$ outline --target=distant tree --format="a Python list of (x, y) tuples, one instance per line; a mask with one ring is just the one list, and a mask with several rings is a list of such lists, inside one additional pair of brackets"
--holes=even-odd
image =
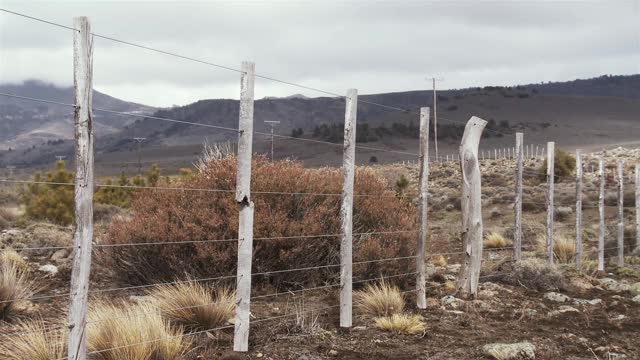
[(397, 186), (396, 192), (399, 197), (404, 197), (407, 189), (409, 185), (409, 180), (402, 174), (398, 180), (396, 182), (396, 188)]
[(371, 156), (369, 160), (370, 163), (376, 163), (378, 162), (378, 158), (375, 156)]

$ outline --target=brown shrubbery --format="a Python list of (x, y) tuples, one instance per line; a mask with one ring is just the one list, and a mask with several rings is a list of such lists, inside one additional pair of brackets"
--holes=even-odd
[[(303, 235), (340, 234), (340, 197), (342, 178), (341, 170), (332, 168), (309, 169), (294, 161), (269, 162), (263, 156), (253, 160), (252, 177), (252, 189), (255, 206), (253, 272), (257, 273), (269, 271), (338, 264), (340, 236), (260, 240), (267, 237), (293, 237)], [(233, 192), (191, 191), (172, 191), (157, 189), (148, 189), (135, 193), (132, 203), (133, 215), (130, 219), (115, 218), (105, 239), (108, 244), (190, 241), (237, 238), (238, 208)], [(234, 274), (237, 258), (237, 242), (229, 241), (180, 244), (131, 246), (107, 248), (101, 259), (118, 271), (128, 283), (142, 283), (161, 280), (175, 280), (176, 276), (186, 275), (196, 278)], [(396, 198), (384, 179), (378, 178), (372, 171), (356, 170), (353, 227), (353, 233), (374, 232), (415, 229), (415, 211), (408, 202)], [(354, 262), (411, 255), (414, 233), (354, 236)], [(233, 190), (236, 182), (236, 158), (232, 155), (210, 158), (206, 166), (192, 176), (181, 179), (175, 186), (196, 189), (216, 189)], [(254, 282), (290, 286), (314, 283), (336, 282), (340, 267), (333, 267), (307, 271), (286, 272), (268, 276), (254, 276)], [(406, 273), (411, 266), (409, 260), (353, 265), (356, 278), (366, 279), (379, 277), (381, 273)], [(267, 194), (258, 192), (316, 193), (335, 194), (330, 196), (277, 194)], [(373, 194), (385, 196), (357, 196), (357, 194)]]

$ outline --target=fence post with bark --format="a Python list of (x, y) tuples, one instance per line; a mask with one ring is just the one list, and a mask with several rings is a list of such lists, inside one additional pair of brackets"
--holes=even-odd
[(522, 226), (521, 222), (522, 218), (522, 181), (523, 159), (523, 133), (516, 133), (516, 138), (515, 157), (516, 161), (515, 176), (515, 203), (514, 201), (515, 219), (514, 244), (514, 256), (515, 260), (521, 260), (521, 254)]
[(547, 190), (546, 203), (547, 207), (546, 226), (546, 245), (547, 261), (549, 265), (553, 265), (554, 259), (554, 241), (553, 237), (554, 223), (554, 184), (555, 180), (554, 167), (555, 142), (547, 142), (547, 167), (546, 171), (547, 179)]
[(575, 258), (576, 268), (580, 271), (582, 267), (582, 161), (581, 150), (577, 148), (576, 153), (576, 215), (575, 254)]
[(426, 285), (425, 262), (425, 246), (427, 238), (428, 228), (428, 221), (427, 217), (428, 207), (428, 184), (429, 168), (428, 164), (429, 152), (429, 114), (430, 110), (427, 106), (420, 109), (420, 143), (419, 156), (420, 160), (419, 177), (418, 214), (418, 235), (416, 259), (416, 266), (417, 278), (416, 280), (417, 304), (418, 309), (426, 309)]

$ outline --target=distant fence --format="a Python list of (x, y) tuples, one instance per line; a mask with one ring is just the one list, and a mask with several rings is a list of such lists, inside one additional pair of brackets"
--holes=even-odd
[[(236, 191), (221, 189), (194, 189), (159, 187), (165, 190), (233, 193), (239, 208), (238, 239), (214, 239), (209, 242), (238, 242), (237, 274), (213, 279), (195, 279), (190, 281), (207, 281), (225, 278), (236, 278), (236, 317), (234, 325), (218, 327), (207, 331), (235, 328), (233, 350), (243, 352), (248, 350), (250, 324), (282, 318), (289, 315), (250, 319), (252, 276), (314, 270), (324, 267), (340, 268), (340, 283), (291, 291), (293, 293), (323, 289), (340, 288), (340, 303), (321, 310), (340, 308), (340, 327), (352, 327), (353, 285), (406, 276), (415, 278), (415, 288), (404, 292), (416, 292), (416, 307), (426, 309), (427, 273), (427, 259), (437, 255), (458, 255), (464, 260), (457, 289), (474, 294), (479, 280), (496, 275), (480, 275), (480, 265), (483, 260), (483, 238), (480, 178), (480, 165), (491, 159), (506, 159), (514, 163), (514, 245), (490, 251), (512, 250), (514, 260), (522, 259), (522, 249), (531, 250), (531, 245), (522, 244), (523, 194), (523, 175), (541, 175), (522, 168), (526, 159), (546, 158), (546, 257), (549, 264), (554, 264), (554, 185), (557, 177), (554, 173), (554, 142), (547, 143), (545, 157), (539, 145), (524, 145), (522, 133), (515, 133), (515, 147), (478, 152), (478, 142), (487, 122), (475, 117), (467, 122), (459, 155), (436, 158), (429, 156), (429, 107), (413, 113), (420, 119), (420, 154), (394, 150), (357, 146), (355, 139), (358, 103), (357, 89), (350, 89), (345, 96), (255, 74), (255, 63), (243, 62), (239, 70), (91, 33), (88, 18), (75, 18), (73, 27), (55, 24), (72, 30), (74, 42), (74, 72), (75, 102), (69, 104), (2, 93), (7, 97), (71, 107), (75, 115), (76, 174), (75, 183), (56, 184), (75, 186), (75, 225), (73, 246), (51, 247), (46, 249), (73, 248), (73, 269), (69, 294), (36, 297), (12, 300), (31, 300), (70, 296), (68, 323), (60, 328), (69, 327), (68, 360), (85, 359), (89, 354), (86, 349), (87, 304), (89, 294), (103, 293), (120, 290), (142, 290), (159, 284), (106, 289), (89, 289), (89, 276), (91, 268), (92, 249), (108, 245), (94, 244), (92, 200), (95, 186), (114, 187), (119, 185), (96, 184), (94, 177), (94, 157), (93, 110), (230, 131), (238, 133)], [(253, 239), (254, 206), (251, 191), (253, 134), (270, 135), (253, 130), (254, 114), (254, 90), (256, 77), (261, 77), (345, 98), (344, 144), (276, 135), (298, 141), (310, 141), (343, 147), (343, 181), (341, 194), (318, 194), (278, 193), (284, 195), (339, 196), (341, 200), (340, 215), (341, 231), (336, 234), (303, 235), (291, 238), (324, 237), (340, 238), (340, 263), (291, 269), (279, 269), (258, 273), (252, 272), (252, 257), (253, 241), (271, 238)], [(93, 108), (92, 100), (93, 56), (93, 37), (100, 37), (149, 50), (234, 71), (240, 74), (239, 127), (231, 128), (173, 119)], [(355, 196), (386, 196), (382, 194), (363, 195), (354, 193), (355, 153), (356, 148), (417, 156), (419, 169), (417, 205), (418, 229), (391, 229), (387, 232), (353, 233), (353, 201)], [(428, 232), (429, 166), (448, 161), (460, 161), (462, 172), (462, 228), (456, 228), (463, 236), (464, 245), (461, 251), (427, 253)], [(582, 241), (582, 209), (595, 206), (599, 214), (598, 248), (596, 252), (599, 270), (605, 269), (605, 181), (603, 156), (598, 159), (599, 196), (597, 205), (582, 204), (582, 154), (576, 151), (577, 169), (575, 178), (570, 179), (576, 182), (575, 261), (579, 270), (584, 253)], [(415, 255), (353, 262), (352, 246), (354, 237), (378, 234), (394, 234), (415, 233)], [(357, 264), (409, 260), (416, 262), (407, 272), (370, 279), (353, 279), (353, 266)], [(617, 161), (617, 239), (615, 260), (618, 265), (624, 265), (624, 248), (631, 249), (624, 236), (623, 171), (622, 162)], [(636, 205), (636, 228), (635, 247), (640, 247), (640, 165), (635, 166)], [(118, 244), (109, 246), (167, 246), (168, 242), (151, 242), (142, 244)], [(406, 110), (366, 101), (359, 102), (405, 112)], [(29, 180), (2, 179), (7, 183), (36, 183)], [(274, 294), (252, 297), (263, 299), (280, 294)], [(22, 248), (22, 252), (46, 248)], [(149, 188), (141, 186), (125, 186), (129, 188)], [(200, 332), (183, 334), (190, 336)]]

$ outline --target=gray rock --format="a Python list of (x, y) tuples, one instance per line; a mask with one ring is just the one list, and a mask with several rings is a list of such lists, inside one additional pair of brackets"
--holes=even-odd
[(56, 251), (55, 251), (51, 257), (50, 259), (53, 261), (59, 262), (62, 261), (68, 257), (68, 251), (65, 249), (60, 249)]
[(58, 270), (57, 266), (49, 264), (47, 264), (39, 267), (38, 270), (47, 274), (47, 276), (54, 276), (57, 274)]
[(606, 289), (611, 291), (620, 292), (625, 291), (629, 291), (631, 287), (627, 284), (621, 283), (615, 280), (615, 279), (608, 278), (604, 278), (599, 280), (600, 284)]
[(444, 305), (452, 305), (458, 302), (459, 300), (455, 297), (451, 295), (447, 295), (441, 298), (441, 303)]
[(482, 349), (484, 354), (498, 360), (531, 360), (535, 359), (535, 351), (536, 349), (534, 345), (528, 342), (522, 342), (520, 343), (507, 344), (501, 343), (486, 344)]
[(577, 305), (597, 305), (602, 303), (602, 299), (594, 299), (590, 300), (584, 299), (573, 299), (573, 303)]
[(640, 304), (640, 295), (638, 295), (636, 296), (631, 300), (634, 302)]
[(640, 282), (637, 282), (630, 286), (630, 292), (634, 295), (640, 295)]
[(562, 303), (570, 301), (570, 297), (566, 295), (560, 293), (554, 292), (546, 292), (543, 297), (548, 300), (554, 302), (558, 302)]
[(580, 311), (574, 307), (563, 305), (558, 308), (558, 310), (551, 311), (548, 315), (551, 317), (553, 317), (562, 314), (572, 312), (579, 313)]

